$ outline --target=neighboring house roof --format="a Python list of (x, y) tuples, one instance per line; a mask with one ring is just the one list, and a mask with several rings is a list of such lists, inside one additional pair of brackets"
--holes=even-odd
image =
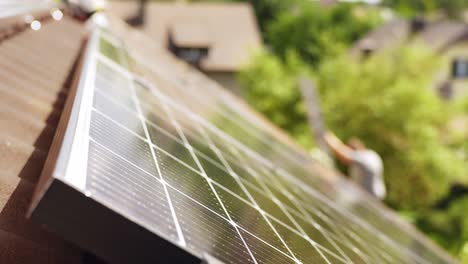
[(458, 41), (468, 36), (468, 24), (462, 22), (450, 21), (442, 21), (430, 24), (417, 36), (417, 39), (421, 40), (430, 47), (439, 50), (443, 50), (454, 44)]
[(390, 47), (397, 45), (405, 41), (409, 36), (411, 32), (411, 26), (409, 22), (405, 20), (401, 19), (396, 19), (386, 23), (381, 26), (370, 32), (356, 43), (351, 49), (351, 54), (359, 54), (360, 52), (369, 50), (373, 52), (383, 50)]
[[(171, 34), (175, 43), (183, 47), (198, 47), (207, 45), (210, 47), (208, 55), (201, 63), (201, 69), (207, 71), (237, 71), (248, 59), (252, 50), (257, 49), (262, 44), (254, 13), (250, 5), (246, 3), (162, 3), (148, 2), (146, 6), (142, 30), (159, 43), (168, 43), (168, 38)], [(138, 13), (138, 1), (117, 1), (109, 4), (109, 12), (127, 20)]]
[(42, 229), (36, 224), (25, 218), (26, 211), (29, 206), (30, 200), (44, 163), (65, 101), (70, 83), (69, 77), (79, 53), (82, 40), (83, 26), (65, 16), (61, 21), (52, 20), (48, 12), (43, 14), (41, 30), (33, 31), (24, 21), (23, 16), (1, 20), (0, 41), (0, 186), (0, 263), (80, 263), (81, 254), (79, 250)]
[(439, 51), (445, 50), (458, 41), (468, 38), (468, 24), (461, 22), (444, 20), (435, 22), (427, 22), (419, 32), (412, 32), (412, 27), (411, 22), (403, 19), (395, 19), (375, 29), (359, 40), (356, 43), (351, 49), (349, 53), (357, 55), (364, 51), (368, 51), (377, 52), (402, 43), (412, 41), (421, 41), (429, 47)]
[(199, 48), (209, 47), (214, 44), (213, 40), (211, 39), (209, 29), (208, 31), (209, 26), (204, 23), (198, 23), (190, 22), (192, 23), (180, 22), (176, 22), (170, 26), (171, 38), (175, 45), (182, 47), (201, 47)]

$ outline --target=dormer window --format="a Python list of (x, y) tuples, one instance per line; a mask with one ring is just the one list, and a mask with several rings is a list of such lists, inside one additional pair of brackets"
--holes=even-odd
[(455, 79), (463, 79), (468, 78), (468, 59), (466, 58), (457, 58), (453, 60), (452, 65), (452, 77)]
[(208, 32), (207, 31), (208, 27), (206, 24), (195, 21), (187, 21), (183, 22), (178, 22), (173, 24), (169, 29), (169, 35), (168, 42), (169, 48), (176, 56), (197, 67), (200, 67), (202, 60), (207, 57), (211, 43)]
[(177, 57), (182, 59), (187, 62), (199, 68), (201, 60), (208, 55), (208, 48), (200, 48), (180, 47), (175, 46), (171, 48), (171, 50)]

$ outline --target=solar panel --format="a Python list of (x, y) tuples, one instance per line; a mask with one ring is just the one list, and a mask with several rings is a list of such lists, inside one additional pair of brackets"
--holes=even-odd
[(71, 95), (33, 201), (30, 217), (111, 263), (177, 263), (181, 262), (236, 263), (452, 263), (451, 258), (373, 199), (329, 169), (323, 167), (290, 143), (270, 125), (251, 110), (201, 74), (163, 52), (153, 52), (144, 38), (118, 24), (111, 24), (110, 29), (94, 28), (87, 43), (76, 90)]

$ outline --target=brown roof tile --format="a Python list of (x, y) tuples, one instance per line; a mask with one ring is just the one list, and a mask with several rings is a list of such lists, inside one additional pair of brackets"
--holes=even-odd
[(26, 26), (20, 24), (21, 20), (15, 19), (0, 20), (0, 34), (7, 32), (0, 39), (0, 180), (0, 263), (79, 263), (81, 254), (79, 250), (44, 230), (24, 217), (29, 206), (30, 199), (46, 158), (67, 93), (69, 77), (80, 50), (84, 32), (83, 25), (65, 17), (60, 21), (45, 19), (40, 31), (33, 31)]
[(450, 21), (440, 21), (438, 22), (429, 24), (423, 31), (419, 34), (418, 39), (423, 41), (425, 43), (430, 47), (441, 51), (446, 48), (463, 38), (468, 36), (468, 24), (462, 22)]
[(411, 33), (411, 26), (409, 22), (405, 20), (401, 19), (396, 19), (386, 23), (381, 26), (370, 32), (357, 42), (351, 49), (351, 54), (358, 55), (363, 51), (369, 50), (375, 52), (377, 52), (385, 49), (402, 43), (407, 40)]

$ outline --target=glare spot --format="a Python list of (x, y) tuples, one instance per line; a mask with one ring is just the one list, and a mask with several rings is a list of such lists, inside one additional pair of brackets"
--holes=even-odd
[(32, 15), (28, 14), (24, 16), (24, 22), (28, 24), (31, 24), (29, 23), (33, 22), (34, 18)]
[(57, 9), (52, 9), (51, 11), (51, 15), (54, 20), (58, 21), (62, 19), (63, 18), (63, 14), (61, 10)]
[(102, 27), (108, 27), (108, 25), (109, 23), (107, 18), (104, 14), (98, 13), (94, 15), (93, 14), (92, 20), (94, 23), (95, 24)]
[(40, 30), (41, 26), (41, 22), (37, 20), (33, 20), (35, 21), (32, 21), (30, 25), (31, 29), (36, 31), (39, 30)]

